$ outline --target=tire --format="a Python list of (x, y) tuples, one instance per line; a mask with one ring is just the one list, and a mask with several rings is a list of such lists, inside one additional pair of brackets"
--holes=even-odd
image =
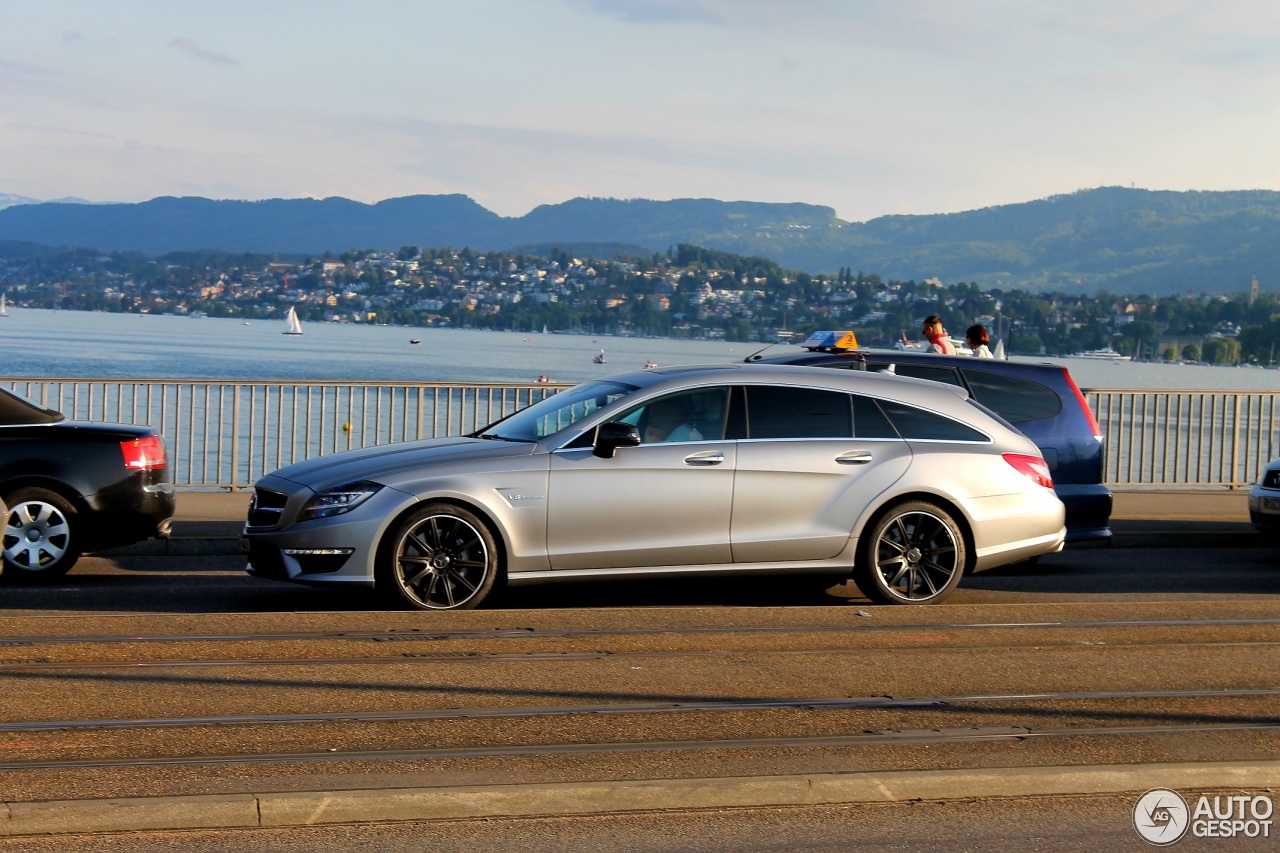
[(394, 601), (419, 610), (469, 610), (479, 606), (493, 590), (501, 572), (498, 546), (489, 526), (473, 513), (450, 504), (431, 504), (413, 513), (392, 530), (384, 540), (377, 563), (376, 586)]
[(871, 600), (878, 603), (917, 605), (939, 603), (949, 595), (961, 580), (966, 564), (965, 539), (959, 526), (947, 512), (937, 505), (922, 501), (911, 501), (894, 505), (876, 519), (864, 534), (858, 562), (853, 577), (858, 588)]
[(32, 487), (19, 489), (5, 496), (3, 502), (6, 507), (2, 546), (4, 576), (6, 580), (16, 582), (48, 582), (61, 578), (74, 566), (82, 551), (80, 519), (74, 507), (60, 495), (45, 489)]

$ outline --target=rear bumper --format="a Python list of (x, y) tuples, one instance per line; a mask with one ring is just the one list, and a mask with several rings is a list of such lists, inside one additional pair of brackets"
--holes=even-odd
[(1113, 498), (1111, 492), (1100, 484), (1077, 485), (1073, 484), (1055, 484), (1055, 491), (1064, 505), (1067, 534), (1066, 539), (1067, 543), (1106, 540), (1111, 538), (1110, 519), (1113, 508)]
[(89, 500), (91, 514), (88, 518), (90, 523), (86, 532), (86, 550), (95, 550), (123, 545), (150, 538), (165, 538), (169, 535), (170, 525), (176, 509), (176, 492), (172, 483), (152, 483), (138, 488), (98, 494)]

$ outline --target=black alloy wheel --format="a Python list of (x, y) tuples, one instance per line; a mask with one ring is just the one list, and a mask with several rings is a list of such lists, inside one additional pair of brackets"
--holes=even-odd
[(465, 610), (475, 608), (489, 595), (498, 579), (500, 570), (497, 544), (487, 524), (467, 510), (448, 504), (433, 504), (418, 510), (396, 527), (385, 541), (384, 550), (378, 562), (377, 586), (413, 608), (425, 610)]
[(933, 604), (944, 600), (959, 583), (964, 571), (966, 560), (965, 540), (959, 527), (950, 514), (937, 505), (922, 501), (911, 501), (893, 506), (876, 520), (866, 531), (854, 579), (862, 593), (877, 603), (906, 604)]

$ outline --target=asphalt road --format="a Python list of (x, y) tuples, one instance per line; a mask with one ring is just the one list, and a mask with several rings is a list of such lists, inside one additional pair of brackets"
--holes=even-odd
[[(318, 818), (303, 794), (340, 791), (525, 791), (540, 798), (523, 812), (557, 814), (577, 803), (588, 812), (779, 805), (789, 780), (801, 779), (806, 792), (868, 780), (902, 801), (1131, 790), (1129, 786), (1250, 784), (1273, 778), (1280, 749), (1280, 551), (1267, 547), (1078, 549), (967, 579), (946, 605), (924, 608), (872, 607), (851, 590), (796, 589), (779, 580), (603, 583), (514, 590), (493, 610), (447, 614), (386, 611), (372, 594), (304, 588), (249, 578), (237, 557), (87, 557), (60, 587), (0, 587), (0, 800), (9, 804), (8, 827), (35, 826), (37, 802), (185, 796), (207, 812), (212, 798), (254, 794), (256, 813), (305, 824)], [(329, 800), (322, 820), (377, 820), (416, 814)], [(839, 820), (838, 812), (792, 812), (801, 826)], [(757, 780), (756, 800), (744, 803), (744, 785), (722, 780)], [(810, 846), (760, 849), (825, 849), (817, 829)], [(1185, 775), (1212, 765), (1228, 776)], [(730, 849), (657, 844), (640, 849)], [(1067, 768), (1083, 774), (1066, 791)], [(653, 789), (618, 786), (653, 779)], [(64, 802), (50, 813), (75, 814)]]

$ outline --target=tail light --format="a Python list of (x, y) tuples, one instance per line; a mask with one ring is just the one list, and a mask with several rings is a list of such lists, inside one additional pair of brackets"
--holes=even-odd
[(1047, 463), (1042, 457), (1011, 453), (1007, 453), (1003, 455), (1004, 460), (1019, 472), (1041, 486), (1049, 489), (1053, 488), (1052, 477)]
[(120, 443), (126, 469), (131, 470), (146, 470), (167, 467), (167, 461), (164, 443), (159, 436), (154, 435)]
[(1100, 442), (1103, 440), (1103, 434), (1094, 415), (1088, 405), (1084, 396), (1068, 372), (1064, 367), (1063, 373), (1079, 404), (1081, 409), (1085, 415), (1093, 435), (1096, 440)]

